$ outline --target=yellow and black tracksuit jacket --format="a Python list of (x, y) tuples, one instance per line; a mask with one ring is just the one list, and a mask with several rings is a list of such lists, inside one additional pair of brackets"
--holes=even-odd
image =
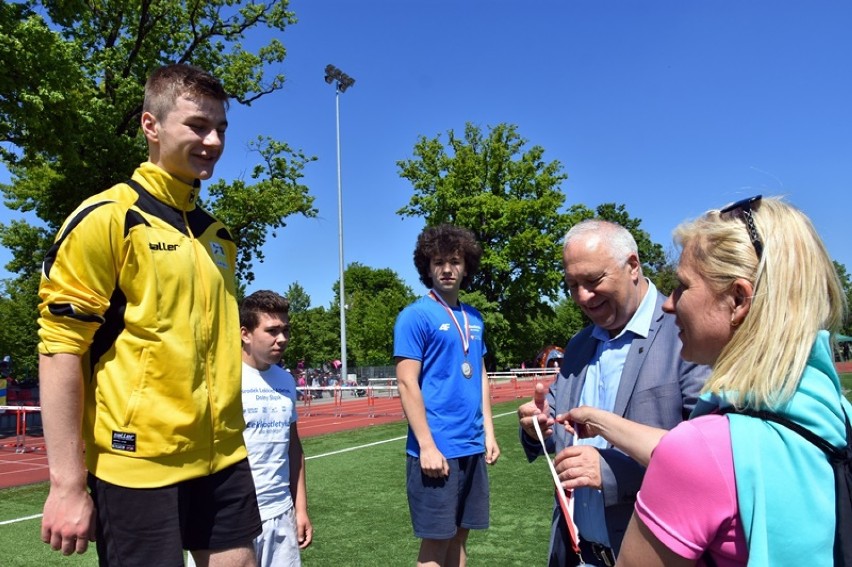
[(86, 445), (86, 460), (89, 471), (104, 481), (131, 488), (159, 487), (216, 472), (246, 457), (242, 434), (240, 325), (235, 294), (236, 248), (227, 227), (195, 204), (198, 188), (181, 182), (148, 161), (135, 170), (132, 178), (86, 200), (64, 223), (44, 262), (40, 287), (39, 350), (41, 354), (70, 353), (83, 356), (85, 404), (83, 428)]

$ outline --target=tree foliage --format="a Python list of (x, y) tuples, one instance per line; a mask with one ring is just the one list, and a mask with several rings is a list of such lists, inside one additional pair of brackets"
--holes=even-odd
[[(346, 299), (347, 361), (349, 367), (393, 364), (393, 328), (398, 312), (415, 299), (412, 291), (393, 270), (372, 268), (354, 262), (344, 270)], [(291, 339), (284, 361), (292, 364), (304, 358), (307, 366), (317, 366), (340, 357), (340, 301), (338, 280), (333, 287), (335, 297), (329, 309), (322, 307), (293, 312), (291, 302)]]
[(285, 364), (291, 368), (295, 368), (296, 363), (300, 360), (304, 360), (307, 367), (314, 367), (339, 357), (340, 353), (339, 322), (334, 313), (323, 307), (315, 307), (302, 312), (292, 312), (290, 317), (291, 335), (290, 342), (284, 357)]
[[(6, 282), (0, 300), (0, 354), (0, 358), (7, 355), (11, 356), (13, 363), (13, 377), (19, 381), (36, 380), (37, 356), (36, 351), (33, 345), (37, 331), (37, 321), (33, 315), (36, 311), (38, 301), (36, 289), (24, 287), (38, 281), (33, 279)], [(23, 340), (31, 337), (31, 340)]]
[[(393, 270), (388, 268), (380, 269), (368, 267), (353, 261), (344, 272), (345, 284), (345, 300), (347, 332), (347, 355), (353, 365), (384, 365), (391, 364), (393, 360), (393, 329), (398, 312), (415, 299), (414, 293)], [(335, 294), (335, 304), (332, 310), (339, 314), (339, 282), (334, 286)]]
[[(834, 266), (841, 283), (846, 300), (847, 305), (847, 309), (852, 308), (852, 278), (844, 265), (834, 260)], [(849, 310), (848, 312), (841, 331), (844, 335), (852, 336), (852, 316), (849, 315)]]
[(294, 314), (303, 313), (309, 310), (311, 305), (311, 298), (303, 287), (298, 282), (294, 282), (289, 286), (284, 295), (289, 300), (289, 311), (291, 315)]
[(501, 124), (485, 132), (468, 123), (461, 138), (450, 129), (445, 145), (440, 138), (419, 138), (414, 148), (414, 158), (398, 162), (401, 176), (411, 183), (414, 192), (408, 204), (397, 212), (401, 215), (424, 217), (427, 227), (445, 222), (472, 229), (484, 249), (480, 270), (463, 299), (481, 310), (485, 318), (489, 368), (506, 367), (531, 359), (546, 344), (563, 344), (586, 323), (581, 311), (567, 298), (563, 285), (562, 244), (564, 235), (571, 226), (585, 219), (598, 218), (618, 223), (630, 230), (636, 239), (646, 275), (652, 279), (667, 266), (662, 246), (652, 242), (649, 234), (640, 228), (641, 219), (630, 217), (624, 205), (605, 203), (593, 210), (580, 203), (564, 209), (565, 196), (559, 186), (567, 177), (558, 161), (546, 161), (541, 146), (529, 147), (513, 125)]
[[(559, 186), (566, 177), (559, 161), (544, 161), (544, 149), (539, 146), (528, 147), (514, 125), (500, 124), (484, 132), (474, 124), (467, 124), (461, 137), (450, 129), (445, 146), (439, 136), (432, 139), (421, 137), (414, 146), (414, 158), (398, 162), (400, 175), (411, 183), (414, 192), (408, 204), (397, 212), (403, 216), (422, 216), (428, 226), (449, 223), (472, 229), (484, 250), (480, 270), (470, 287), (481, 295), (486, 304), (497, 306), (503, 318), (511, 323), (542, 312), (547, 300), (556, 301), (561, 285), (561, 237), (570, 225), (568, 216), (561, 211), (565, 198)], [(515, 358), (515, 338), (507, 330), (504, 336), (498, 328), (486, 331), (500, 348), (495, 363), (500, 366)]]
[(285, 218), (297, 213), (313, 218), (317, 213), (307, 187), (299, 183), (304, 164), (317, 158), (305, 156), (301, 151), (294, 151), (285, 143), (261, 136), (249, 145), (251, 150), (260, 154), (262, 162), (254, 167), (250, 177), (256, 182), (250, 185), (240, 178), (228, 184), (221, 180), (209, 187), (210, 200), (209, 209), (231, 229), (238, 250), (237, 263), (237, 273), (245, 284), (254, 281), (254, 274), (251, 268), (255, 261), (263, 262), (265, 258), (262, 249), (268, 235), (276, 237), (276, 230), (286, 226)]
[(188, 62), (209, 70), (220, 78), (230, 95), (245, 104), (282, 87), (283, 75), (265, 76), (267, 66), (283, 61), (287, 51), (276, 37), (253, 53), (241, 47), (248, 31), (257, 26), (280, 30), (296, 21), (286, 2), (236, 4), (229, 0), (209, 0), (187, 3), (171, 0), (112, 0), (95, 3), (71, 0), (0, 5), (0, 48), (4, 61), (0, 83), (0, 141), (4, 142), (0, 155), (17, 179), (6, 191), (12, 207), (33, 211), (54, 231), (81, 199), (107, 187), (128, 174), (145, 158), (146, 148), (138, 128), (145, 80), (153, 69), (165, 63)]
[[(85, 198), (126, 178), (147, 157), (145, 140), (138, 130), (145, 82), (152, 69), (167, 63), (190, 63), (208, 70), (221, 79), (232, 100), (245, 105), (282, 88), (284, 77), (272, 68), (287, 56), (279, 34), (297, 21), (286, 1), (180, 0), (32, 0), (14, 3), (0, 2), (0, 159), (11, 174), (12, 183), (0, 186), (7, 207), (37, 217), (36, 222), (22, 221), (0, 226), (0, 243), (12, 252), (14, 258), (7, 268), (18, 276), (12, 289), (19, 293), (30, 293), (42, 257), (63, 220)], [(253, 169), (250, 180), (221, 181), (209, 187), (208, 207), (231, 225), (240, 248), (238, 279), (252, 282), (252, 259), (264, 260), (260, 249), (271, 231), (283, 227), (285, 217), (296, 213), (314, 217), (313, 200), (300, 182), (302, 167), (312, 159), (278, 141), (261, 137), (251, 146), (260, 156), (260, 163)], [(28, 335), (18, 339), (34, 350), (36, 336)], [(256, 41), (256, 31), (271, 30), (265, 43)], [(34, 300), (29, 298), (19, 304), (30, 310)]]

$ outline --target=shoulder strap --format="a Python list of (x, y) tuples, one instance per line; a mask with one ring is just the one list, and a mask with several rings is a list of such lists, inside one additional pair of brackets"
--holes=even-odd
[(832, 462), (841, 462), (849, 460), (852, 455), (850, 448), (852, 444), (852, 429), (849, 418), (846, 414), (845, 409), (841, 406), (845, 420), (847, 445), (845, 449), (838, 449), (821, 437), (799, 424), (770, 411), (749, 409), (750, 408), (736, 409), (732, 407), (722, 408), (719, 413), (724, 414), (731, 413), (745, 415), (777, 423), (795, 432), (822, 450)]
[[(798, 424), (769, 411), (753, 410), (749, 409), (737, 410), (733, 408), (723, 408), (720, 413), (736, 413), (771, 421), (782, 425), (797, 433), (819, 448), (825, 453), (833, 468), (836, 500), (835, 509), (835, 537), (833, 553), (835, 566), (852, 566), (852, 538), (848, 538), (848, 532), (852, 524), (852, 427), (845, 409), (841, 406), (844, 416), (846, 428), (846, 446), (839, 449), (831, 445), (824, 439)], [(705, 558), (709, 558), (709, 554), (705, 553)]]

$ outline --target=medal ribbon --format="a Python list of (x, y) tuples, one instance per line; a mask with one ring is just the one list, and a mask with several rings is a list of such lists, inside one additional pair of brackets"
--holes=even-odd
[(540, 444), (548, 464), (555, 487), (559, 504), (566, 521), (568, 531), (573, 551), (580, 557), (581, 564), (583, 564), (579, 546), (579, 535), (573, 517), (573, 512), (574, 504), (571, 493), (565, 490), (560, 481), (554, 465), (548, 453), (544, 437), (536, 416), (533, 416), (533, 424)]
[(469, 349), (469, 340), (470, 330), (468, 317), (463, 307), (463, 305), (459, 300), (459, 306), (462, 313), (465, 327), (463, 331), (458, 321), (452, 312), (452, 310), (445, 300), (437, 293), (430, 289), (430, 295), (444, 307), (458, 331), (461, 337), (465, 356), (467, 356)]

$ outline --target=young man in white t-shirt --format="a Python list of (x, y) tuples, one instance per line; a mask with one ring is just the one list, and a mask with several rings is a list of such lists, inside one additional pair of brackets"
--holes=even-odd
[(307, 510), (306, 483), (303, 451), (297, 429), (296, 399), (297, 393), (294, 377), (278, 365), (286, 349), (290, 334), (289, 315), (289, 300), (274, 292), (261, 289), (242, 300), (239, 308), (242, 351), (242, 399), (246, 428), (244, 432), (262, 523), (262, 534), (254, 540), (259, 567), (301, 566), (300, 551), (312, 543), (312, 527)]

